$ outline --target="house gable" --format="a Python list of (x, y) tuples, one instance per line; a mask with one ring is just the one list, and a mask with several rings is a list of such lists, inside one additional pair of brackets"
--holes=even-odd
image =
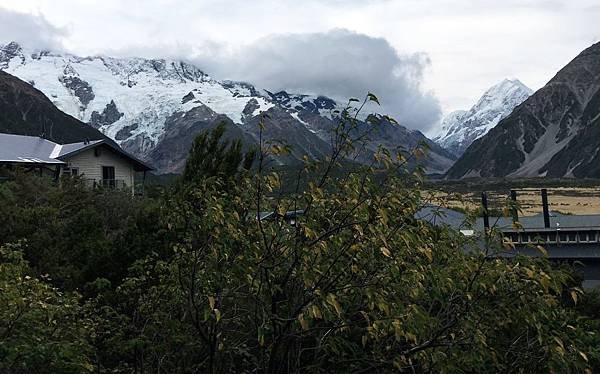
[(114, 180), (121, 181), (128, 186), (133, 186), (135, 173), (133, 165), (129, 159), (105, 144), (101, 144), (60, 158), (66, 163), (68, 168), (77, 168), (78, 174), (84, 179), (101, 183), (104, 178), (103, 171), (103, 167), (110, 167), (114, 168)]

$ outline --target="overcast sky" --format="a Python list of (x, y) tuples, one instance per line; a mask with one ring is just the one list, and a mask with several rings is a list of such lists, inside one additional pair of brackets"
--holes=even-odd
[(62, 49), (81, 55), (106, 53), (117, 55), (181, 58), (192, 61), (216, 78), (245, 80), (265, 88), (325, 94), (337, 98), (361, 95), (370, 90), (380, 97), (388, 111), (410, 127), (428, 131), (441, 115), (455, 109), (468, 109), (488, 87), (505, 78), (517, 78), (533, 89), (538, 89), (583, 49), (600, 40), (600, 5), (597, 0), (225, 0), (0, 0), (0, 41), (15, 40), (35, 46)]

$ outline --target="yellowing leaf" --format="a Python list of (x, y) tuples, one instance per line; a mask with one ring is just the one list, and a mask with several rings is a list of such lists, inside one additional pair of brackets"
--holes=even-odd
[(208, 296), (209, 304), (211, 309), (214, 309), (215, 305), (215, 298), (212, 296)]
[(548, 256), (548, 254), (546, 250), (543, 246), (539, 245), (537, 245), (536, 248), (543, 256)]
[(380, 208), (379, 213), (381, 217), (381, 220), (384, 225), (388, 223), (389, 220), (387, 212), (385, 209), (381, 209)]
[(431, 263), (433, 261), (432, 250), (429, 248), (423, 248), (422, 247), (421, 252), (425, 254), (425, 255)]
[(391, 252), (389, 251), (390, 250), (384, 247), (381, 247), (380, 250), (384, 256), (385, 255), (387, 257), (391, 257)]
[(300, 314), (298, 317), (298, 321), (299, 321), (301, 326), (304, 331), (308, 330), (308, 323), (304, 318), (303, 314)]
[(578, 301), (578, 295), (576, 291), (575, 290), (571, 290), (570, 293), (571, 297), (573, 300), (576, 305)]
[(320, 308), (316, 305), (313, 304), (311, 307), (311, 311), (314, 318), (318, 319), (322, 319), (322, 314)]
[(338, 301), (337, 300), (335, 295), (331, 294), (330, 293), (327, 297), (327, 302), (334, 307), (335, 310), (339, 317), (341, 314), (341, 307)]

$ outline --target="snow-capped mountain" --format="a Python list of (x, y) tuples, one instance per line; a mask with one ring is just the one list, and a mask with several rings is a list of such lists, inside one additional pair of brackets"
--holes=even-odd
[(506, 79), (487, 90), (475, 105), (467, 111), (456, 111), (451, 113), (442, 120), (439, 133), (432, 139), (437, 143), (459, 157), (470, 145), (473, 141), (481, 137), (498, 124), (500, 120), (509, 115), (513, 109), (524, 101), (534, 92), (517, 79), (512, 80)]
[(56, 143), (62, 144), (78, 142), (85, 139), (92, 140), (98, 140), (107, 138), (101, 132), (57, 109), (44, 94), (27, 83), (11, 75), (0, 70), (0, 132), (5, 133), (21, 135), (41, 136)]
[(553, 177), (600, 178), (600, 43), (596, 43), (582, 52), (556, 74), (546, 85), (531, 96), (484, 136), (473, 143), (447, 173), (447, 178), (484, 177)]
[[(29, 49), (13, 42), (0, 47), (0, 69), (27, 82), (44, 93), (61, 110), (99, 130), (117, 142), (126, 150), (155, 165), (159, 172), (176, 172), (182, 169), (191, 142), (199, 132), (211, 128), (221, 121), (228, 122), (233, 133), (249, 142), (256, 141), (260, 114), (267, 113), (269, 118), (264, 136), (286, 140), (293, 148), (290, 158), (279, 162), (290, 162), (300, 160), (304, 154), (318, 158), (328, 152), (333, 111), (342, 107), (333, 100), (322, 96), (291, 94), (285, 92), (271, 93), (246, 83), (216, 80), (194, 65), (176, 60), (134, 58), (115, 58), (104, 56), (81, 57), (70, 54)], [(383, 139), (396, 145), (412, 146), (423, 140), (431, 142), (431, 155), (427, 165), (432, 172), (442, 172), (451, 165), (453, 157), (427, 139), (419, 132), (396, 126), (393, 139)]]

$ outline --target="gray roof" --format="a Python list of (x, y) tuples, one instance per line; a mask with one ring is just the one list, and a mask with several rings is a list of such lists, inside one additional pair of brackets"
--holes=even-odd
[(12, 163), (35, 164), (63, 164), (64, 162), (51, 157), (51, 155), (57, 144), (51, 141), (38, 137), (7, 134), (0, 133), (0, 163)]
[[(518, 231), (556, 231), (557, 228), (564, 229), (581, 230), (600, 229), (600, 215), (567, 215), (556, 212), (550, 212), (550, 228), (544, 228), (544, 221), (542, 213), (532, 216), (519, 217), (519, 223), (522, 227)], [(446, 208), (433, 205), (427, 205), (420, 210), (414, 215), (418, 219), (425, 220), (435, 225), (445, 226), (449, 226), (455, 229), (460, 229), (465, 228), (465, 223), (466, 215), (462, 213)], [(515, 230), (511, 217), (489, 217), (490, 226), (498, 228), (505, 232)], [(483, 231), (483, 218), (478, 217), (472, 228), (478, 231)]]
[(449, 226), (455, 229), (460, 229), (464, 227), (466, 218), (465, 214), (446, 208), (439, 206), (428, 204), (415, 213), (415, 218), (417, 219), (426, 221), (434, 225), (443, 226)]
[(132, 162), (136, 171), (141, 171), (152, 170), (152, 168), (140, 160), (126, 152), (113, 142), (106, 140), (99, 140), (66, 144), (62, 145), (53, 142), (39, 137), (8, 134), (0, 133), (0, 163), (46, 164), (65, 164), (64, 160), (69, 157), (86, 150), (101, 145), (106, 145)]
[(94, 141), (84, 142), (72, 143), (58, 146), (60, 147), (58, 155), (55, 157), (59, 158), (63, 157), (72, 153), (80, 151), (85, 148), (88, 148), (89, 146), (93, 146), (104, 141), (100, 140), (96, 140)]
[[(539, 231), (555, 231), (558, 229), (585, 230), (600, 228), (600, 215), (567, 215), (555, 212), (550, 212), (550, 228), (544, 228), (544, 219), (541, 213), (533, 216), (519, 217), (519, 223), (522, 227), (518, 231), (526, 231), (530, 230)], [(505, 231), (516, 231), (517, 229), (513, 227), (512, 217), (490, 217), (490, 225), (493, 225)], [(483, 227), (483, 219), (478, 217), (476, 225)]]

